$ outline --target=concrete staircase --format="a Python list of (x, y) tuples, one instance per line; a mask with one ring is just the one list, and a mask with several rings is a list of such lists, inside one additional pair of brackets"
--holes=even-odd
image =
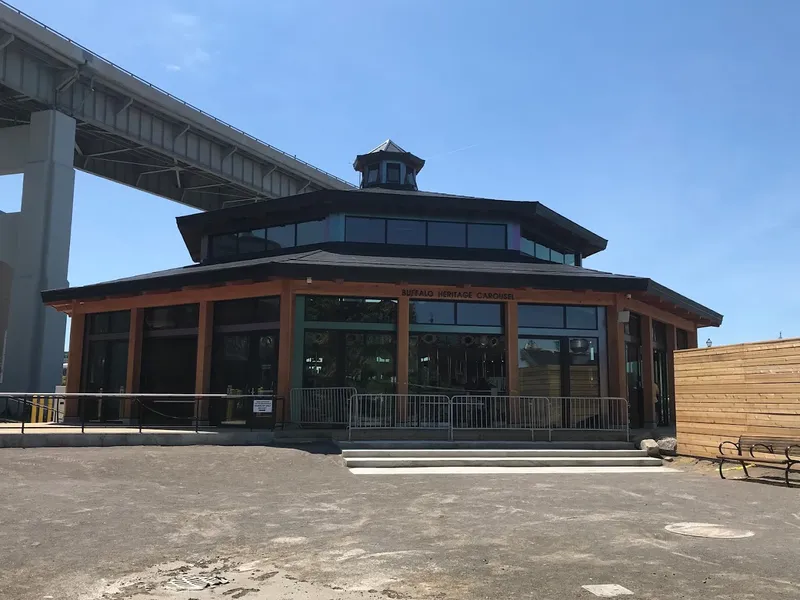
[(513, 470), (524, 468), (526, 473), (542, 468), (561, 470), (573, 469), (585, 472), (586, 468), (624, 468), (662, 467), (661, 459), (647, 456), (646, 451), (633, 449), (631, 444), (602, 442), (561, 444), (553, 443), (504, 444), (500, 443), (409, 443), (405, 442), (355, 443), (351, 444), (342, 442), (340, 446), (345, 464), (349, 468), (358, 470), (391, 469), (446, 469), (457, 468), (456, 472), (464, 472), (466, 468), (498, 468)]

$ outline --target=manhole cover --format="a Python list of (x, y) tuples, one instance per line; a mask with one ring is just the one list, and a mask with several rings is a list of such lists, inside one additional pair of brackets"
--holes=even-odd
[(730, 539), (745, 538), (754, 536), (754, 532), (747, 530), (734, 529), (716, 524), (683, 522), (668, 525), (664, 528), (670, 532), (681, 535), (717, 539)]

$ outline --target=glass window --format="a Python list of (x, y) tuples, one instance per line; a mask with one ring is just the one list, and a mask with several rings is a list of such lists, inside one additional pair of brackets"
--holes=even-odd
[(564, 262), (564, 254), (555, 250), (551, 250), (551, 262), (563, 264)]
[(249, 298), (216, 302), (214, 306), (214, 326), (236, 325), (255, 323), (274, 323), (280, 321), (279, 297), (266, 297), (264, 298)]
[(520, 251), (523, 253), (532, 257), (535, 257), (535, 248), (536, 244), (531, 240), (521, 236), (520, 241)]
[(499, 304), (489, 304), (470, 302), (459, 302), (457, 305), (456, 324), (461, 325), (488, 326), (502, 326), (502, 306)]
[(466, 247), (466, 223), (442, 222), (429, 221), (428, 224), (428, 246), (459, 247)]
[(144, 331), (150, 331), (174, 329), (197, 328), (199, 319), (199, 304), (184, 305), (164, 307), (149, 308), (144, 310)]
[(282, 248), (289, 248), (295, 246), (295, 224), (289, 224), (280, 226), (270, 227), (267, 230), (267, 250), (274, 250)]
[(689, 344), (688, 331), (681, 329), (676, 329), (676, 347), (678, 350), (687, 349), (689, 348)]
[(406, 180), (405, 182), (407, 185), (414, 186), (416, 185), (415, 180), (415, 173), (412, 167), (407, 165), (406, 168)]
[(500, 249), (506, 249), (506, 226), (497, 224), (468, 224), (468, 247), (473, 248)]
[(666, 350), (667, 344), (667, 329), (666, 324), (652, 319), (652, 336), (654, 348), (662, 350)]
[(535, 254), (536, 258), (549, 261), (550, 259), (550, 249), (542, 244), (536, 243), (535, 246)]
[(297, 224), (296, 241), (296, 246), (301, 246), (321, 243), (325, 241), (325, 220), (302, 222)]
[(351, 322), (395, 324), (397, 319), (397, 303), (396, 299), (346, 298), (331, 296), (305, 296), (305, 321)]
[(378, 183), (380, 166), (379, 164), (370, 164), (367, 169), (367, 183), (370, 184)]
[(426, 245), (426, 223), (423, 221), (407, 220), (387, 219), (387, 243), (392, 244), (417, 245)]
[(631, 312), (629, 315), (629, 319), (628, 322), (624, 324), (624, 333), (632, 338), (637, 340), (641, 339), (641, 328), (640, 319), (639, 315)]
[(235, 255), (237, 252), (238, 242), (238, 235), (234, 233), (226, 234), (211, 236), (211, 255), (216, 258), (220, 258)]
[(576, 262), (575, 261), (575, 255), (570, 253), (564, 255), (564, 264), (575, 266)]
[(349, 242), (378, 243), (382, 244), (386, 242), (386, 223), (385, 219), (374, 218), (352, 217), (348, 216), (345, 220), (345, 240)]
[(126, 310), (92, 314), (88, 315), (89, 324), (88, 331), (90, 335), (95, 334), (129, 334), (130, 326), (130, 311)]
[(401, 182), (400, 175), (400, 164), (396, 163), (387, 163), (387, 183), (394, 184), (398, 184)]
[(264, 252), (266, 248), (266, 229), (258, 229), (256, 230), (241, 232), (238, 235), (238, 253), (243, 254)]
[(566, 306), (566, 326), (570, 329), (597, 329), (597, 311), (596, 307), (582, 306)]
[[(569, 388), (570, 396), (577, 397), (598, 397), (600, 393), (598, 348), (597, 338), (569, 338)], [(585, 415), (572, 414), (570, 418), (580, 420), (593, 416), (593, 413)], [(581, 410), (579, 405), (576, 410)]]
[(529, 396), (558, 397), (562, 396), (561, 343), (560, 339), (534, 338), (520, 338), (518, 343), (519, 351), (518, 373), (520, 390), (521, 395)]
[(547, 328), (564, 328), (564, 306), (542, 305), (520, 304), (518, 308), (518, 327)]
[(451, 325), (455, 325), (455, 303), (451, 302), (425, 301), (412, 301), (410, 304), (410, 322), (418, 324), (430, 324)]

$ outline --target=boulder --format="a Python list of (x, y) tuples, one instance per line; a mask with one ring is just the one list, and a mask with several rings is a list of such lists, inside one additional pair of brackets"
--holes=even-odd
[(639, 449), (647, 451), (648, 456), (656, 457), (660, 457), (660, 450), (658, 444), (655, 440), (651, 439), (643, 439), (639, 445)]
[(676, 438), (672, 437), (664, 437), (657, 441), (658, 446), (662, 454), (674, 456), (676, 454), (677, 446), (677, 442)]

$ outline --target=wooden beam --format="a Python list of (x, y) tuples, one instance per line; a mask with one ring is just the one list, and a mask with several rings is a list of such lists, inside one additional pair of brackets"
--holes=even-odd
[[(199, 315), (195, 382), (195, 394), (209, 394), (210, 383), (213, 331), (213, 321), (214, 303), (210, 301), (201, 301), (199, 309)], [(195, 417), (202, 421), (208, 419), (208, 406), (206, 400), (201, 400), (197, 405), (198, 413)]]
[(505, 318), (504, 329), (506, 344), (507, 395), (518, 396), (520, 393), (518, 361), (519, 352), (518, 335), (518, 305), (517, 301), (507, 301), (505, 307)]
[(623, 309), (627, 309), (642, 315), (647, 315), (655, 319), (664, 323), (673, 325), (680, 328), (689, 330), (697, 327), (694, 322), (657, 307), (650, 303), (650, 301), (646, 302), (635, 298), (627, 298), (623, 296)]
[(647, 429), (655, 427), (657, 423), (655, 412), (655, 387), (653, 333), (653, 320), (651, 316), (641, 313), (642, 372), (642, 382), (644, 402), (643, 412), (644, 420), (644, 427)]
[[(276, 409), (276, 423), (280, 419), (284, 422), (288, 416), (291, 388), (292, 350), (294, 333), (293, 331), (294, 295), (289, 281), (284, 281), (282, 287), (280, 302), (280, 328), (278, 346), (277, 395), (280, 400)], [(303, 369), (303, 364), (293, 366), (297, 369)]]
[[(397, 322), (397, 339), (396, 377), (397, 384), (396, 389), (397, 394), (409, 394), (409, 346), (410, 324), (410, 304), (409, 297), (401, 295), (398, 299)], [(401, 397), (397, 403), (398, 418), (401, 423), (404, 422), (407, 416), (407, 403), (405, 398)]]
[[(84, 347), (85, 331), (85, 314), (73, 307), (71, 320), (69, 350), (66, 385), (66, 393), (78, 393), (81, 389), (81, 379)], [(65, 418), (78, 418), (78, 404), (77, 399), (72, 398), (65, 401)]]
[[(130, 394), (138, 393), (140, 378), (144, 310), (140, 308), (131, 309), (128, 345), (128, 356), (125, 391)], [(123, 418), (132, 418), (133, 414), (131, 400), (126, 400), (123, 407)]]

